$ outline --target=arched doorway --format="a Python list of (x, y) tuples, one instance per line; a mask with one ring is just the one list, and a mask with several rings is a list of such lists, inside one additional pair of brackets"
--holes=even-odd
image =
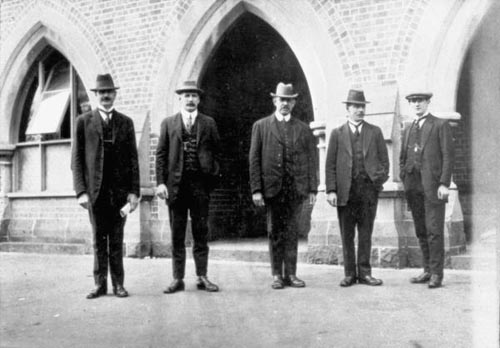
[(212, 239), (236, 237), (254, 237), (265, 236), (264, 212), (253, 208), (249, 186), (248, 159), (252, 124), (257, 120), (272, 113), (273, 107), (270, 95), (280, 81), (293, 83), (300, 95), (293, 114), (305, 122), (313, 121), (313, 108), (306, 79), (298, 61), (291, 49), (282, 37), (273, 28), (260, 18), (250, 13), (244, 13), (228, 29), (205, 64), (200, 80), (201, 87), (205, 92), (201, 107), (201, 111), (213, 116), (217, 124), (223, 146), (221, 162), (223, 178), (212, 199), (211, 234)]

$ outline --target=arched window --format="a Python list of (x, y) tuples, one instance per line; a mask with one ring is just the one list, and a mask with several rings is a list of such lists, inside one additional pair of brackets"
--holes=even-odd
[(19, 124), (18, 140), (15, 157), (16, 177), (14, 191), (32, 193), (47, 191), (71, 191), (70, 152), (74, 121), (77, 115), (90, 110), (89, 99), (82, 82), (71, 63), (61, 53), (48, 46), (38, 57), (29, 70), (26, 76), (17, 101), (19, 105), (18, 110)]

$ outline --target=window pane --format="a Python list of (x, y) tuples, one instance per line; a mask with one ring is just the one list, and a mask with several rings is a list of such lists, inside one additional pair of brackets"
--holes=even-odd
[(49, 75), (49, 79), (45, 91), (54, 91), (64, 89), (69, 89), (70, 85), (70, 81), (69, 64), (66, 62), (60, 62), (53, 67)]
[(41, 134), (56, 133), (59, 129), (69, 103), (70, 91), (69, 90), (64, 90), (52, 92), (47, 92), (43, 93), (42, 99), (37, 111), (30, 120), (26, 133), (27, 135), (36, 134)]

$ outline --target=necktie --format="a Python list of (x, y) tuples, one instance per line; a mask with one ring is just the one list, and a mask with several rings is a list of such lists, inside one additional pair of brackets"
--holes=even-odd
[(187, 124), (186, 126), (187, 130), (190, 134), (191, 131), (192, 125), (192, 118), (191, 113), (188, 118)]
[(105, 121), (106, 125), (109, 125), (110, 121), (110, 116), (112, 112), (113, 111), (102, 111), (105, 113), (106, 117)]
[(356, 135), (354, 136), (358, 137), (360, 134), (359, 128), (362, 124), (362, 122), (360, 122), (360, 123), (356, 125), (354, 124), (353, 124), (356, 129), (354, 134)]

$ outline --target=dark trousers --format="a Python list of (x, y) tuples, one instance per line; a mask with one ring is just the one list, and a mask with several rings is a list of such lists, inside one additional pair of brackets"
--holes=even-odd
[(298, 249), (298, 225), (303, 202), (305, 198), (299, 197), (295, 194), (289, 194), (281, 192), (273, 198), (266, 199), (267, 217), (267, 229), (269, 240), (269, 246), (272, 275), (277, 275), (286, 277), (290, 275), (296, 275), (296, 269)]
[(108, 197), (105, 195), (99, 197), (94, 205), (90, 207), (89, 214), (93, 232), (94, 262), (94, 267), (93, 271), (95, 283), (97, 287), (102, 287), (107, 288), (108, 261), (113, 287), (123, 285), (124, 279), (123, 254), (123, 231), (126, 219), (121, 217), (119, 211), (122, 207), (117, 207), (113, 205)]
[[(424, 271), (443, 277), (444, 257), (444, 239), (445, 201), (430, 200), (425, 196), (421, 181), (421, 176), (418, 171), (414, 171), (405, 175), (404, 182), (406, 198), (413, 217), (416, 235), (422, 252)], [(435, 193), (437, 196), (437, 189)]]
[[(348, 201), (346, 206), (338, 206), (337, 208), (343, 248), (344, 268), (345, 276), (363, 277), (371, 274), (371, 266), (370, 262), (371, 252), (371, 240), (378, 201), (378, 189), (368, 178), (358, 177), (360, 178), (352, 181)], [(354, 241), (356, 226), (358, 230), (358, 242), (357, 265)]]
[(191, 219), (191, 223), (193, 239), (194, 243), (193, 248), (193, 254), (197, 276), (206, 276), (208, 259), (209, 248), (207, 244), (208, 226), (209, 193), (202, 175), (190, 174), (184, 174), (177, 196), (174, 201), (169, 203), (169, 214), (172, 237), (173, 269), (173, 277), (176, 279), (183, 279), (185, 274), (186, 253), (185, 240), (188, 209)]

